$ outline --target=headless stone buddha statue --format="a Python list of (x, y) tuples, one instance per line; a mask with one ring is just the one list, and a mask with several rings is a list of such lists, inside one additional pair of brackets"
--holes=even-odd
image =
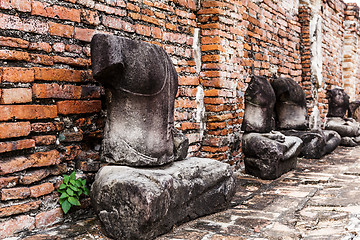
[(344, 89), (336, 88), (327, 91), (327, 96), (329, 103), (329, 107), (325, 127), (327, 129), (333, 130), (339, 133), (341, 137), (341, 145), (346, 146), (357, 146), (360, 142), (360, 132), (359, 123), (354, 120), (353, 118), (349, 118), (345, 117), (347, 111), (349, 107), (349, 96), (345, 93)]
[(340, 143), (341, 137), (336, 131), (317, 129), (309, 129), (308, 125), (308, 113), (306, 105), (306, 97), (303, 90), (295, 81), (290, 78), (276, 78), (271, 80), (271, 84), (274, 90), (276, 97), (275, 111), (276, 113), (276, 128), (284, 134), (288, 136), (296, 136), (302, 139), (303, 145), (301, 149), (300, 156), (307, 158), (319, 158), (328, 153), (332, 152)]
[(245, 157), (245, 171), (249, 174), (265, 179), (274, 179), (280, 176), (284, 173), (296, 167), (297, 157), (301, 149), (302, 141), (299, 137), (287, 136), (281, 133), (273, 131), (275, 126), (274, 113), (274, 107), (276, 99), (275, 94), (268, 80), (264, 77), (254, 76), (251, 81), (245, 93), (245, 114), (242, 127), (244, 133), (242, 141), (242, 146)]
[(125, 38), (108, 35), (100, 34), (94, 36), (91, 45), (92, 65), (94, 78), (103, 84), (107, 92), (107, 118), (102, 149), (102, 159), (107, 162), (116, 164), (132, 166), (158, 166), (186, 157), (188, 144), (187, 139), (175, 130), (173, 121), (174, 117), (174, 100), (177, 92), (178, 84), (177, 73), (169, 57), (161, 47), (143, 42), (138, 42)]
[(235, 192), (235, 180), (231, 166), (216, 160), (193, 157), (186, 158), (188, 147), (188, 139), (174, 128), (174, 102), (178, 85), (177, 74), (170, 58), (163, 49), (156, 45), (111, 35), (95, 35), (92, 40), (91, 45), (93, 76), (96, 80), (102, 83), (106, 90), (107, 100), (107, 117), (102, 148), (102, 160), (110, 163), (99, 170), (92, 185), (90, 195), (93, 208), (101, 223), (105, 234), (113, 239), (136, 239), (143, 240), (152, 239), (171, 230), (175, 226), (198, 217), (220, 211), (228, 207)]

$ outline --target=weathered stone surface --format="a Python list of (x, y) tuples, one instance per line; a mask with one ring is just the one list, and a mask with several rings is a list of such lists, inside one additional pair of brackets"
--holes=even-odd
[(331, 130), (317, 130), (320, 132), (325, 136), (325, 143), (324, 154), (328, 154), (335, 150), (340, 144), (341, 140), (341, 136), (335, 131)]
[(303, 141), (303, 145), (300, 152), (299, 156), (302, 156), (306, 158), (319, 158), (323, 156), (326, 142), (325, 144), (325, 137), (321, 134), (317, 132), (305, 131), (291, 130), (287, 130), (281, 132), (285, 134), (285, 135), (290, 136), (294, 136), (298, 137)]
[(276, 78), (271, 80), (271, 84), (274, 90), (276, 96), (276, 100), (275, 109), (277, 119), (276, 124), (278, 129), (289, 129), (304, 130), (308, 128), (308, 124), (306, 102), (306, 98), (305, 94), (303, 90), (295, 81), (290, 78)]
[(276, 78), (271, 81), (276, 97), (275, 111), (277, 119), (276, 124), (277, 129), (281, 130), (282, 133), (288, 136), (295, 136), (300, 138), (303, 142), (302, 148), (299, 155), (308, 158), (319, 158), (335, 149), (340, 144), (341, 138), (335, 131), (328, 130), (326, 133), (319, 129), (309, 129), (308, 114), (306, 103), (306, 97), (304, 92), (300, 85), (290, 78)]
[(203, 215), (213, 213), (227, 207), (234, 192), (234, 180), (230, 166), (211, 159), (189, 158), (182, 161), (175, 162), (170, 166), (154, 169), (140, 169), (123, 166), (105, 166), (97, 173), (96, 178), (91, 190), (92, 203), (108, 235), (116, 239), (151, 239), (170, 230), (175, 225)]
[(281, 131), (287, 136), (294, 136), (298, 137), (303, 141), (303, 145), (299, 155), (306, 158), (314, 158), (318, 159), (322, 157), (322, 156), (331, 152), (340, 144), (341, 138), (339, 134), (335, 131), (327, 130), (316, 129), (312, 129), (307, 131), (289, 130)]
[(106, 162), (117, 164), (133, 166), (158, 166), (174, 161), (173, 133), (174, 103), (178, 85), (178, 77), (170, 58), (162, 48), (156, 45), (110, 35), (98, 34), (93, 37), (91, 44), (92, 66), (94, 78), (103, 84), (107, 91), (107, 103), (108, 113), (103, 142), (102, 157)]
[(325, 124), (326, 129), (330, 129), (335, 131), (339, 133), (341, 137), (354, 137), (358, 135), (359, 127), (358, 123), (353, 119), (349, 118), (345, 119), (338, 117), (328, 117), (327, 119), (326, 126)]
[(327, 90), (327, 95), (329, 108), (328, 110), (327, 117), (338, 117), (343, 118), (345, 115), (349, 107), (349, 96), (345, 93), (344, 89), (337, 88), (333, 88), (335, 89)]
[(246, 132), (255, 132), (264, 133), (269, 132), (274, 129), (275, 125), (274, 114), (274, 107), (276, 99), (275, 94), (270, 84), (266, 78), (259, 76), (253, 76), (251, 81), (245, 93), (245, 113), (243, 122), (242, 126), (242, 130)]
[(336, 88), (327, 91), (327, 96), (329, 103), (329, 108), (325, 125), (325, 129), (333, 130), (339, 133), (342, 138), (340, 145), (352, 147), (358, 145), (360, 142), (360, 128), (359, 123), (352, 118), (348, 118), (344, 116), (349, 108), (349, 96), (345, 93), (344, 89)]
[(355, 102), (350, 102), (348, 112), (348, 117), (351, 118), (355, 119), (358, 123), (360, 120), (360, 101), (353, 101)]
[(274, 179), (278, 177), (282, 174), (290, 170), (296, 166), (296, 160), (301, 148), (302, 143), (301, 139), (294, 137), (287, 137), (279, 132), (271, 132), (275, 128), (274, 109), (276, 98), (273, 88), (267, 79), (263, 77), (254, 76), (251, 81), (245, 93), (245, 114), (242, 129), (245, 133), (242, 139), (242, 147), (245, 158), (245, 169), (247, 173), (265, 179)]
[(173, 128), (173, 133), (174, 149), (174, 153), (175, 161), (185, 159), (187, 155), (189, 146), (189, 142), (188, 138), (177, 129), (175, 128)]
[(247, 133), (243, 135), (242, 144), (245, 157), (245, 172), (263, 179), (273, 179), (277, 178), (283, 174), (296, 167), (297, 157), (301, 151), (302, 140), (297, 137), (286, 136), (279, 132), (275, 133), (264, 134), (254, 133)]

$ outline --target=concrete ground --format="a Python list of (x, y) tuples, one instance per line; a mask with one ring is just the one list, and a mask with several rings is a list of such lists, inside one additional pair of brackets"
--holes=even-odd
[[(310, 240), (331, 239), (360, 239), (360, 147), (350, 148), (339, 147), (334, 153), (317, 160), (299, 159), (297, 170), (292, 171), (273, 181), (262, 180), (238, 172), (237, 181), (237, 191), (232, 203), (232, 207), (225, 211), (204, 217), (174, 228), (171, 232), (156, 239), (159, 240), (178, 240), (183, 239), (214, 240), (227, 239), (232, 240), (249, 239), (253, 240), (270, 239), (306, 239)], [(90, 213), (73, 223), (70, 218), (66, 223), (49, 230), (35, 233), (31, 236), (20, 236), (12, 239), (24, 239), (28, 240), (47, 239), (108, 239), (101, 232), (98, 220)]]

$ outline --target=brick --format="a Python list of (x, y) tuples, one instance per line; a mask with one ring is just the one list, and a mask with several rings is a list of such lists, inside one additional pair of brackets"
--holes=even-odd
[(194, 11), (196, 11), (196, 4), (194, 0), (170, 0), (177, 4), (184, 7), (188, 8)]
[(100, 87), (94, 86), (80, 86), (70, 85), (48, 84), (34, 84), (32, 90), (33, 88), (33, 96), (36, 98), (49, 98), (72, 99), (81, 99), (100, 98), (100, 91), (101, 91)]
[(19, 178), (19, 176), (12, 176), (10, 177), (0, 177), (0, 189), (4, 188), (8, 188), (16, 186), (18, 182)]
[(40, 34), (46, 34), (49, 30), (47, 22), (43, 22), (39, 20), (35, 19), (28, 18), (22, 19), (17, 16), (9, 15), (0, 13), (0, 23), (1, 29), (10, 30), (16, 30), (35, 33)]
[(63, 37), (68, 38), (72, 38), (74, 34), (74, 27), (69, 25), (59, 24), (60, 23), (49, 22), (49, 34), (51, 35)]
[(57, 102), (58, 112), (60, 114), (65, 115), (74, 114), (91, 113), (100, 112), (101, 108), (101, 101), (99, 100), (85, 101), (74, 101), (68, 100), (70, 101), (63, 101)]
[(185, 122), (181, 124), (181, 126), (180, 130), (184, 131), (185, 130), (195, 130), (200, 128), (200, 123), (186, 122)]
[(188, 76), (184, 76), (179, 78), (179, 84), (180, 86), (184, 85), (189, 86), (198, 86), (199, 84), (199, 77)]
[(16, 122), (14, 123), (0, 123), (0, 139), (10, 138), (17, 137), (28, 136), (30, 133), (31, 129), (30, 122)]
[(30, 197), (38, 197), (49, 194), (55, 190), (55, 189), (52, 183), (47, 182), (40, 185), (33, 186), (29, 188), (30, 190)]
[(30, 43), (28, 41), (21, 39), (17, 38), (7, 37), (0, 36), (0, 46), (4, 46), (18, 48), (28, 48)]
[(62, 69), (44, 68), (34, 68), (34, 76), (35, 80), (51, 81), (55, 81), (76, 82), (81, 82), (82, 78), (82, 71), (66, 69)]
[(33, 136), (32, 139), (34, 139), (36, 147), (37, 146), (42, 146), (51, 145), (56, 143), (56, 139), (57, 139), (55, 135), (44, 135), (40, 136)]
[(31, 10), (31, 1), (29, 0), (1, 0), (0, 3), (0, 9), (15, 9), (22, 12), (30, 12)]
[(20, 232), (26, 230), (31, 230), (35, 228), (35, 218), (26, 215), (23, 215), (19, 216), (3, 222), (0, 225), (0, 238), (4, 238), (9, 237), (18, 232)]
[(51, 56), (40, 54), (30, 54), (29, 56), (30, 58), (29, 62), (34, 63), (45, 65), (52, 66), (54, 64), (53, 57)]
[(76, 145), (71, 145), (73, 146), (68, 146), (66, 147), (64, 152), (61, 153), (61, 161), (69, 161), (73, 160), (78, 157), (81, 152), (81, 148), (80, 147)]
[(136, 33), (142, 35), (147, 36), (151, 36), (151, 28), (148, 26), (143, 25), (139, 24), (136, 24), (135, 27)]
[(97, 12), (85, 9), (82, 9), (81, 12), (81, 21), (87, 24), (94, 25), (96, 26), (100, 24), (100, 20), (99, 16)]
[[(58, 52), (64, 52), (65, 50), (65, 44), (63, 43), (54, 43), (52, 47), (53, 51)], [(76, 35), (76, 32), (75, 33)]]
[(0, 153), (8, 152), (25, 149), (32, 148), (36, 147), (35, 146), (35, 141), (31, 139), (26, 139), (22, 140), (5, 142), (0, 142)]
[(63, 212), (61, 208), (57, 208), (45, 212), (39, 213), (35, 218), (35, 224), (36, 228), (45, 228), (53, 225), (63, 220)]
[(33, 163), (32, 167), (40, 167), (54, 165), (60, 163), (60, 153), (56, 150), (50, 150), (52, 151), (44, 152), (38, 152), (31, 155), (27, 158)]
[(31, 167), (33, 165), (33, 161), (30, 159), (26, 157), (17, 157), (10, 159), (1, 161), (0, 164), (0, 175), (17, 172)]
[(197, 106), (195, 100), (185, 99), (179, 99), (175, 100), (174, 108), (175, 107), (176, 108), (196, 108)]
[(29, 188), (25, 187), (18, 187), (20, 188), (16, 188), (2, 189), (1, 192), (1, 200), (6, 201), (4, 200), (22, 199), (26, 198), (30, 196), (30, 192)]
[(25, 120), (38, 119), (42, 119), (55, 118), (57, 115), (57, 107), (52, 105), (0, 105), (0, 112), (2, 113), (0, 116), (0, 121), (7, 121), (13, 119)]
[(135, 32), (135, 26), (132, 24), (119, 19), (107, 16), (103, 16), (102, 21), (103, 25), (107, 27), (119, 30), (122, 30), (128, 32)]
[(155, 38), (161, 39), (162, 37), (162, 31), (161, 29), (157, 27), (153, 27), (152, 30), (152, 36)]
[(30, 50), (43, 51), (48, 53), (52, 52), (52, 48), (51, 45), (45, 42), (39, 42), (35, 43), (30, 43), (28, 49)]
[(82, 131), (78, 132), (69, 132), (61, 134), (60, 135), (59, 137), (61, 142), (79, 142), (83, 140), (83, 135)]
[(38, 1), (37, 4), (37, 8), (35, 9), (33, 8), (32, 14), (35, 15), (40, 15), (46, 17), (54, 18), (58, 18), (64, 20), (68, 20), (74, 22), (80, 22), (80, 9), (68, 8), (56, 5), (50, 7), (47, 3), (42, 6), (44, 10), (40, 9), (41, 7), (41, 3), (40, 5)]
[(126, 10), (122, 9), (118, 9), (118, 8), (111, 7), (107, 5), (97, 3), (95, 6), (95, 9), (99, 11), (104, 12), (111, 15), (124, 16), (126, 16), (127, 13)]
[(88, 59), (80, 58), (64, 57), (58, 56), (54, 56), (54, 63), (60, 63), (67, 64), (72, 66), (81, 67), (89, 67), (91, 65), (91, 61)]
[(91, 40), (93, 36), (96, 32), (95, 30), (91, 29), (84, 28), (80, 28), (76, 27), (75, 30), (74, 38), (79, 40), (87, 42), (91, 42)]
[(28, 53), (26, 52), (17, 51), (11, 50), (0, 50), (0, 59), (4, 60), (15, 61), (23, 61), (28, 62), (30, 61), (30, 57)]
[(17, 82), (26, 83), (33, 82), (34, 80), (34, 70), (31, 68), (27, 68), (9, 67), (3, 67), (5, 68), (0, 68), (0, 74), (1, 78), (0, 78), (2, 82), (10, 82), (19, 83)]
[(32, 92), (30, 88), (14, 88), (10, 89), (4, 89), (0, 90), (0, 104), (5, 104), (24, 103), (31, 102), (32, 100)]
[(31, 131), (34, 132), (38, 133), (47, 132), (52, 132), (57, 130), (57, 129), (54, 123), (32, 123), (31, 126)]
[(46, 169), (42, 169), (30, 171), (27, 171), (26, 175), (21, 176), (19, 182), (20, 183), (24, 185), (28, 185), (41, 180), (50, 175), (51, 173), (49, 169), (47, 167)]
[(48, 166), (58, 164), (61, 162), (60, 159), (60, 153), (56, 150), (50, 150), (52, 151), (44, 152), (38, 152), (31, 155), (27, 157), (21, 156), (23, 157), (17, 157), (9, 159), (4, 159), (0, 163), (0, 175), (17, 172), (32, 167), (37, 167)]
[(37, 209), (40, 207), (41, 201), (37, 201), (35, 202), (30, 202), (21, 204), (13, 205), (6, 207), (4, 207), (0, 208), (0, 217), (5, 217), (22, 213), (30, 212), (29, 211)]

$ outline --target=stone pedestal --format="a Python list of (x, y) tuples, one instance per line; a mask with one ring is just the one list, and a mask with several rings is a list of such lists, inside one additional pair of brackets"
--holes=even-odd
[(103, 225), (107, 235), (115, 239), (152, 239), (171, 230), (173, 226), (207, 214), (222, 210), (228, 206), (234, 193), (234, 180), (231, 168), (228, 164), (221, 163), (215, 160), (196, 158), (188, 158), (188, 159), (176, 162), (168, 166), (160, 168), (134, 168), (123, 166), (111, 166), (103, 167), (97, 174), (91, 192), (92, 203)]
[(301, 149), (302, 143), (301, 138), (286, 136), (280, 133), (265, 134), (253, 133), (248, 133), (243, 135), (243, 150), (245, 157), (244, 161), (246, 173), (256, 176), (262, 179), (275, 179), (279, 177), (283, 174), (295, 168), (296, 167), (297, 159)]

